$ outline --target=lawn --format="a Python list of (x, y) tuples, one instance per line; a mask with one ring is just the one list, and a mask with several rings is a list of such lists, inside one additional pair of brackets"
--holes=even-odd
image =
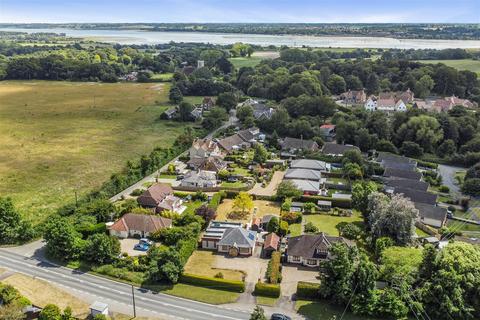
[(155, 146), (167, 147), (173, 144), (175, 137), (184, 131), (185, 125), (177, 122), (158, 120), (159, 116), (167, 106), (169, 84), (135, 83), (82, 83), (43, 81), (2, 81), (0, 87), (0, 195), (12, 197), (19, 210), (36, 223), (41, 222), (59, 206), (75, 199), (75, 192), (81, 195), (99, 186), (113, 174), (124, 167), (127, 160), (136, 160), (143, 154), (149, 153)]
[(183, 99), (183, 101), (188, 102), (195, 105), (196, 104), (201, 104), (203, 102), (204, 96), (184, 96)]
[(424, 231), (418, 228), (416, 228), (416, 235), (420, 237), (430, 237), (430, 235)]
[(331, 305), (324, 301), (315, 301), (297, 300), (295, 307), (298, 313), (310, 320), (321, 320), (338, 319), (351, 320), (373, 320), (374, 318), (363, 317), (355, 315), (350, 312), (347, 312), (342, 316), (344, 309), (343, 307)]
[(246, 184), (245, 183), (241, 181), (231, 182), (225, 181), (227, 182), (222, 182), (221, 187), (230, 188), (242, 188), (246, 186)]
[(302, 234), (302, 228), (301, 223), (297, 223), (293, 224), (290, 224), (289, 227), (290, 236), (298, 236)]
[(256, 56), (251, 56), (253, 57), (239, 57), (231, 58), (229, 59), (236, 69), (239, 69), (243, 67), (255, 67), (265, 58)]
[(34, 304), (41, 307), (44, 307), (48, 304), (56, 304), (62, 311), (68, 306), (72, 308), (73, 314), (76, 318), (83, 319), (88, 315), (89, 309), (89, 305), (76, 297), (61, 289), (45, 281), (36, 279), (31, 277), (20, 274), (15, 274), (6, 278), (2, 282), (13, 286), (20, 291), (21, 294), (27, 298)]
[(335, 216), (326, 214), (322, 214), (304, 215), (305, 222), (311, 222), (318, 228), (320, 232), (324, 232), (330, 235), (334, 236), (338, 236), (339, 232), (337, 228), (339, 224), (344, 223), (353, 223), (357, 224), (362, 227), (363, 223), (363, 220), (359, 212), (354, 210), (351, 217), (347, 217)]
[(189, 201), (183, 204), (187, 207), (185, 210), (182, 214), (194, 214), (196, 209), (200, 207), (203, 203), (203, 201), (197, 200), (195, 201)]
[(222, 273), (225, 279), (242, 281), (244, 277), (244, 273), (240, 271), (236, 270), (226, 269), (220, 269), (212, 267), (215, 264), (216, 256), (214, 251), (198, 250), (192, 254), (185, 266), (185, 272), (188, 273), (206, 276), (213, 277), (220, 272)]
[(457, 69), (458, 70), (468, 70), (474, 72), (476, 72), (479, 76), (480, 74), (480, 62), (479, 60), (467, 59), (462, 59), (460, 60), (418, 60), (418, 62), (426, 63), (427, 64), (433, 64), (442, 63), (448, 66), (450, 66)]
[[(218, 290), (178, 283), (174, 286), (167, 288), (162, 288), (158, 287), (160, 292), (171, 295), (193, 300), (216, 305), (222, 304), (231, 303), (235, 302), (239, 297), (240, 293)], [(157, 287), (153, 286), (148, 288), (154, 289)]]
[(173, 73), (154, 73), (150, 79), (154, 81), (163, 82), (169, 82), (171, 81), (173, 77)]
[(278, 300), (278, 298), (266, 297), (260, 296), (256, 296), (256, 303), (259, 305), (269, 306), (272, 307), (275, 305)]
[[(228, 213), (235, 211), (233, 208), (233, 199), (226, 199), (217, 207), (217, 220), (225, 220), (246, 222), (250, 222), (253, 214), (253, 209), (247, 216), (247, 217), (241, 220), (236, 220), (228, 218)], [(263, 217), (264, 215), (271, 214), (280, 215), (280, 205), (276, 202), (261, 200), (254, 200), (254, 205), (257, 209), (256, 217)]]

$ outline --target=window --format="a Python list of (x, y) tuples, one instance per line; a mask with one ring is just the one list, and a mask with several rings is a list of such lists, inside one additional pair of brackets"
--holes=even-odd
[(229, 250), (229, 246), (225, 245), (223, 245), (221, 249), (223, 251), (228, 251)]
[(301, 257), (297, 256), (291, 256), (291, 260), (294, 262), (300, 262), (301, 261)]
[(317, 260), (313, 259), (307, 259), (307, 265), (317, 265)]
[(240, 248), (240, 253), (249, 253), (250, 251), (250, 249), (248, 248)]

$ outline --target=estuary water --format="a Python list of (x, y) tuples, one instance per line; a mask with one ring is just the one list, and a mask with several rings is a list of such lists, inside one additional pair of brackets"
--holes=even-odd
[(48, 32), (63, 33), (71, 37), (87, 38), (93, 40), (112, 43), (129, 44), (164, 44), (172, 41), (177, 42), (206, 43), (225, 45), (240, 42), (264, 46), (274, 45), (279, 46), (285, 45), (291, 47), (298, 47), (305, 46), (323, 48), (382, 48), (413, 49), (480, 48), (480, 40), (441, 40), (419, 39), (399, 39), (384, 37), (313, 36), (289, 35), (270, 35), (248, 34), (196, 32), (172, 32), (137, 30), (90, 30), (55, 28), (34, 29), (30, 28), (0, 28), (0, 31), (16, 31), (32, 33), (39, 32)]

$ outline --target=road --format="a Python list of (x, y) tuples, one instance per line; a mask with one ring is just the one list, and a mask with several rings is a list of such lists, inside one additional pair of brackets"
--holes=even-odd
[(439, 164), (438, 166), (438, 170), (440, 174), (442, 177), (442, 184), (447, 186), (455, 195), (459, 195), (461, 193), (459, 187), (456, 182), (455, 175), (457, 171), (461, 171), (466, 169), (464, 168)]
[[(139, 189), (145, 189), (144, 185), (147, 183), (155, 182), (160, 173), (166, 171), (168, 168), (169, 164), (174, 162), (178, 160), (181, 156), (186, 154), (189, 151), (186, 151), (170, 161), (158, 170), (147, 176), (131, 186), (119, 193), (108, 199), (112, 202), (118, 201), (124, 197), (128, 197), (134, 190)], [(235, 125), (238, 121), (234, 112), (229, 116), (229, 120), (225, 122), (222, 126), (209, 133), (205, 138), (211, 139), (214, 134), (220, 130), (232, 125)]]
[[(128, 285), (63, 267), (32, 257), (26, 257), (0, 248), (0, 266), (16, 272), (44, 280), (65, 288), (74, 295), (93, 295), (99, 300), (108, 304), (122, 304), (132, 309), (132, 287)], [(217, 320), (236, 320), (249, 319), (249, 313), (238, 309), (232, 309), (211, 305), (153, 292), (135, 287), (136, 307), (145, 313), (157, 315), (160, 319), (181, 319), (202, 320), (206, 319)]]

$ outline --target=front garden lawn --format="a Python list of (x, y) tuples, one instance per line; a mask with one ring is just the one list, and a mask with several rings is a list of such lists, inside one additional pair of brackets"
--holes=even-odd
[(192, 254), (185, 266), (185, 273), (200, 275), (211, 277), (213, 277), (220, 272), (223, 274), (224, 279), (242, 281), (244, 276), (243, 272), (237, 270), (225, 269), (220, 269), (212, 267), (215, 263), (216, 255), (214, 251), (198, 250)]
[(182, 215), (185, 214), (195, 214), (195, 210), (201, 206), (202, 206), (203, 202), (204, 201), (198, 200), (194, 201), (189, 201), (184, 203), (184, 204), (187, 208), (183, 211)]
[(302, 227), (300, 223), (296, 223), (294, 224), (290, 224), (289, 227), (289, 232), (291, 236), (298, 236), (302, 234)]
[(340, 306), (336, 306), (332, 305), (325, 301), (317, 301), (297, 300), (295, 307), (297, 312), (306, 318), (312, 320), (339, 319), (341, 318), (345, 320), (373, 320), (376, 318), (372, 318), (354, 315), (353, 313), (347, 311), (342, 317), (342, 315), (344, 308)]
[(335, 216), (327, 214), (322, 214), (304, 215), (305, 222), (311, 222), (318, 228), (319, 232), (324, 232), (330, 235), (335, 236), (339, 236), (339, 232), (338, 227), (341, 223), (354, 223), (363, 228), (363, 220), (360, 213), (354, 210), (352, 216), (350, 217)]
[[(233, 199), (226, 199), (217, 207), (217, 220), (241, 221), (242, 222), (250, 222), (253, 214), (253, 210), (249, 213), (241, 220), (229, 218), (229, 213), (236, 211), (233, 207)], [(256, 206), (257, 210), (256, 217), (263, 217), (264, 215), (271, 214), (280, 215), (280, 205), (275, 202), (263, 200), (254, 200), (254, 209)]]
[(163, 286), (159, 285), (147, 286), (145, 288), (155, 291), (179, 297), (193, 300), (206, 303), (217, 305), (221, 304), (232, 303), (236, 301), (239, 297), (240, 293), (226, 291), (213, 289), (179, 283), (173, 286)]
[(247, 185), (241, 181), (231, 182), (226, 181), (221, 184), (221, 187), (230, 188), (243, 188)]
[(272, 307), (275, 305), (278, 300), (278, 298), (266, 297), (260, 296), (256, 296), (256, 303), (259, 305), (269, 306)]

